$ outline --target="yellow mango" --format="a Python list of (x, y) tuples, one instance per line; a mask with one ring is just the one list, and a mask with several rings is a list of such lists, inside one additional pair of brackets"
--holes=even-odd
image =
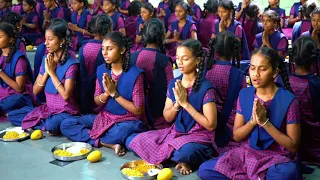
[(157, 176), (157, 180), (169, 180), (173, 177), (173, 173), (171, 169), (169, 168), (165, 168), (163, 169), (159, 172)]
[(35, 130), (31, 135), (30, 139), (31, 138), (33, 140), (37, 140), (42, 138), (43, 136), (43, 134), (41, 130)]
[(102, 153), (98, 150), (96, 150), (92, 152), (87, 156), (87, 160), (91, 162), (91, 163), (98, 162), (102, 157)]

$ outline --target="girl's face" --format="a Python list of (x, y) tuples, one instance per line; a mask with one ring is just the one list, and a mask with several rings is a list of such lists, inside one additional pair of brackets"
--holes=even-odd
[(8, 48), (10, 45), (10, 44), (13, 40), (13, 38), (9, 38), (8, 36), (4, 31), (0, 30), (0, 49)]
[(313, 14), (311, 18), (311, 20), (312, 26), (314, 30), (318, 31), (319, 34), (320, 32), (320, 14)]
[(187, 0), (188, 4), (193, 4), (194, 2), (194, 0)]
[(146, 22), (148, 20), (153, 16), (153, 12), (151, 12), (148, 10), (142, 7), (141, 9), (141, 13), (140, 13), (143, 20), (144, 21)]
[(267, 86), (271, 84), (269, 83), (274, 83), (274, 80), (277, 75), (277, 72), (273, 69), (269, 60), (265, 58), (265, 56), (260, 53), (258, 53), (253, 55), (252, 55), (250, 63), (249, 73), (252, 83), (255, 88), (262, 88)]
[(79, 2), (78, 0), (72, 0), (72, 5), (71, 3), (72, 8), (74, 11), (78, 11), (83, 8), (83, 2)]
[(264, 30), (268, 31), (273, 30), (277, 27), (277, 23), (272, 19), (268, 16), (266, 15), (264, 16), (262, 16), (262, 22)]
[(231, 18), (231, 15), (232, 11), (224, 8), (225, 7), (219, 6), (218, 7), (218, 14), (222, 21), (223, 20), (227, 20)]
[(52, 30), (48, 29), (47, 29), (45, 33), (45, 44), (48, 51), (48, 53), (53, 53), (61, 49), (60, 46), (60, 45), (64, 44), (64, 40), (65, 39), (61, 40), (54, 34)]
[(31, 12), (33, 8), (33, 7), (24, 1), (23, 2), (23, 6), (22, 6), (24, 11), (27, 12)]
[(178, 20), (186, 19), (187, 13), (185, 9), (180, 5), (177, 5), (175, 8), (175, 14)]
[(268, 0), (270, 6), (274, 6), (278, 5), (279, 1), (280, 0)]
[(104, 0), (103, 3), (103, 10), (105, 13), (109, 13), (115, 10), (115, 5), (113, 4), (109, 1), (108, 0)]
[(53, 0), (43, 0), (45, 7), (49, 9), (53, 7), (55, 3), (54, 2)]
[(104, 59), (105, 60), (107, 64), (111, 64), (116, 62), (119, 61), (121, 56), (122, 56), (121, 53), (124, 53), (125, 49), (119, 49), (118, 45), (111, 40), (109, 39), (104, 39), (102, 43), (102, 52)]
[(8, 7), (9, 5), (9, 3), (4, 0), (0, 0), (0, 9), (4, 9)]
[(196, 71), (197, 63), (198, 65), (198, 60), (193, 54), (187, 47), (180, 46), (177, 48), (176, 55), (176, 61), (179, 71), (183, 74), (189, 74)]

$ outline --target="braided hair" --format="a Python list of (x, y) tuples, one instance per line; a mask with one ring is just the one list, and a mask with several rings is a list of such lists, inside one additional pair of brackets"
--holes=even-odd
[(264, 48), (257, 49), (252, 52), (252, 56), (256, 54), (260, 54), (264, 56), (264, 58), (268, 60), (270, 63), (274, 72), (277, 68), (279, 69), (279, 73), (281, 77), (284, 82), (285, 86), (286, 89), (292, 92), (292, 90), (290, 84), (288, 75), (286, 70), (285, 61), (284, 57), (278, 55), (277, 51), (271, 48), (266, 47), (262, 47)]
[[(316, 7), (314, 10), (314, 12), (313, 10), (310, 16), (312, 20), (313, 15), (316, 14), (320, 15), (320, 7)], [(311, 35), (314, 29), (312, 25), (311, 24), (309, 31), (311, 37)], [(320, 33), (318, 33), (318, 36), (320, 40)], [(317, 43), (319, 43), (318, 41)]]
[(317, 60), (319, 56), (320, 58), (320, 50), (317, 46), (317, 45), (311, 37), (305, 36), (301, 36), (303, 37), (298, 38), (293, 45), (292, 50), (292, 62), (294, 62), (296, 66), (305, 68), (307, 70), (311, 71), (312, 64), (315, 69), (316, 74), (320, 75), (319, 74), (319, 68), (318, 70)]
[(209, 50), (210, 48), (207, 58), (207, 69), (211, 69), (213, 65), (215, 62), (214, 56), (215, 52), (221, 57), (222, 57), (227, 60), (232, 59), (232, 65), (235, 67), (239, 68), (240, 66), (240, 50), (241, 44), (237, 39), (234, 34), (228, 31), (227, 31), (219, 33), (216, 37), (216, 38), (210, 40), (209, 45)]
[(69, 56), (68, 49), (69, 51), (70, 44), (72, 40), (71, 36), (71, 32), (69, 29), (66, 21), (62, 19), (59, 19), (59, 20), (55, 18), (50, 23), (47, 29), (45, 30), (51, 30), (55, 36), (57, 36), (60, 41), (64, 39), (65, 41), (65, 43), (60, 45), (62, 45), (63, 52), (60, 57), (58, 62), (59, 62), (60, 65), (66, 64), (65, 63)]
[(16, 31), (20, 31), (22, 29), (19, 29), (21, 25), (20, 23), (22, 19), (22, 16), (21, 15), (14, 12), (10, 12), (6, 14), (2, 19), (3, 22), (6, 22), (12, 24), (16, 29)]
[[(122, 63), (122, 69), (125, 73), (126, 72), (129, 70), (130, 66), (130, 51), (132, 44), (132, 42), (130, 38), (126, 38), (122, 33), (115, 31), (114, 32), (110, 32), (108, 33), (104, 36), (104, 40), (110, 40), (117, 45), (119, 50), (123, 48), (125, 48), (125, 50)], [(107, 69), (111, 69), (111, 64), (106, 64)]]
[(248, 7), (247, 6), (246, 11), (244, 11), (245, 14), (243, 19), (242, 24), (244, 24), (244, 22), (246, 15), (251, 19), (254, 19), (254, 22), (251, 30), (251, 34), (257, 34), (258, 29), (258, 25), (259, 17), (258, 17), (260, 9), (259, 8), (257, 4), (252, 2), (253, 3), (250, 3)]
[(216, 0), (208, 0), (206, 1), (208, 2), (204, 3), (204, 8), (202, 16), (202, 18), (206, 18), (206, 17), (208, 13), (216, 14), (218, 6), (218, 1)]
[[(16, 29), (12, 24), (5, 22), (1, 22), (0, 25), (0, 31), (4, 32), (8, 37), (8, 39), (12, 38), (13, 40), (10, 44), (10, 49), (7, 58), (6, 57), (6, 62), (7, 64), (10, 63), (13, 56), (17, 50), (17, 48), (15, 44), (16, 43), (17, 35), (18, 33)], [(0, 56), (2, 53), (2, 49), (0, 52)]]
[(112, 19), (106, 14), (99, 14), (101, 15), (97, 15), (92, 18), (88, 25), (88, 31), (93, 34), (98, 34), (104, 36), (107, 34), (107, 33), (112, 31)]
[(278, 15), (278, 13), (273, 10), (268, 10), (264, 12), (262, 16), (266, 16), (273, 20), (273, 21), (277, 23), (277, 28), (282, 34), (283, 32), (281, 26), (281, 19)]
[(192, 87), (192, 90), (196, 92), (200, 89), (202, 80), (203, 80), (204, 64), (206, 63), (204, 63), (206, 55), (206, 51), (203, 49), (201, 44), (200, 41), (192, 39), (189, 39), (185, 41), (178, 47), (185, 47), (189, 49), (196, 58), (200, 58), (200, 63), (199, 61), (198, 68), (196, 78), (196, 79)]
[(232, 1), (230, 0), (223, 0), (221, 1), (220, 1), (218, 6), (223, 7), (223, 8), (228, 10), (232, 12), (232, 16), (231, 23), (233, 24), (235, 20), (235, 13), (236, 13), (235, 11), (236, 7)]
[(161, 53), (165, 54), (165, 48), (163, 44), (163, 41), (165, 33), (165, 27), (163, 23), (163, 22), (156, 18), (151, 18), (151, 19), (144, 23), (144, 27), (142, 29), (139, 33), (142, 37), (144, 46), (146, 46), (148, 44), (156, 43), (159, 47)]

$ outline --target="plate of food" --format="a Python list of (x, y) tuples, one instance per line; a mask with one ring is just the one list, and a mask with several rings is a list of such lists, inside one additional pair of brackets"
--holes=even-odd
[(23, 130), (22, 127), (11, 127), (13, 128), (8, 128), (4, 130), (0, 131), (0, 140), (10, 142), (21, 141), (29, 138), (31, 133), (30, 131)]
[(89, 144), (81, 142), (73, 142), (69, 143), (63, 143), (56, 146), (52, 148), (51, 152), (52, 152), (54, 158), (61, 161), (74, 161), (83, 159), (87, 157), (88, 155), (92, 150), (92, 146)]
[(164, 167), (160, 164), (156, 165), (155, 164), (151, 164), (143, 160), (135, 160), (126, 163), (121, 166), (120, 170), (123, 177), (127, 179), (134, 180), (148, 180), (155, 179), (158, 173)]

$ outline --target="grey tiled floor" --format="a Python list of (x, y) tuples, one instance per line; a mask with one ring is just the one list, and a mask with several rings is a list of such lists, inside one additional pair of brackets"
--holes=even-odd
[[(34, 180), (38, 179), (53, 180), (58, 180), (62, 179), (71, 180), (123, 180), (119, 170), (120, 166), (126, 162), (133, 160), (140, 159), (129, 151), (124, 157), (117, 157), (111, 149), (103, 148), (98, 148), (103, 154), (103, 160), (97, 163), (89, 163), (86, 159), (74, 162), (63, 167), (62, 167), (48, 163), (54, 160), (51, 154), (51, 149), (56, 145), (66, 142), (71, 142), (63, 136), (54, 137), (46, 135), (43, 139), (35, 141), (29, 139), (22, 142), (0, 142), (0, 180)], [(195, 172), (188, 176), (186, 176), (180, 174), (172, 168), (174, 171), (174, 180), (199, 180)], [(11, 124), (6, 122), (0, 122), (0, 130), (6, 129), (7, 127), (11, 127)]]

